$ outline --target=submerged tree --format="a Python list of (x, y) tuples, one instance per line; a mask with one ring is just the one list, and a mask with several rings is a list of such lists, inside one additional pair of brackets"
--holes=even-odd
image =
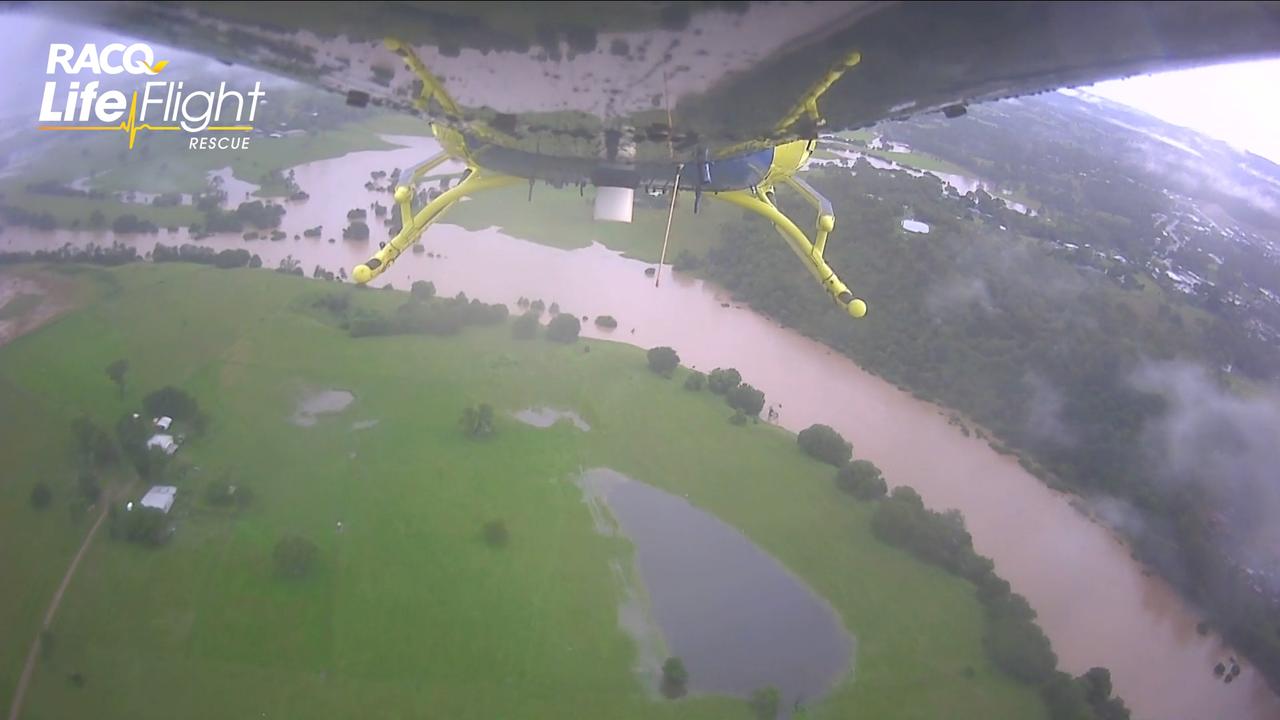
[(670, 657), (662, 664), (662, 693), (669, 698), (677, 698), (683, 696), (687, 691), (688, 673), (681, 659), (677, 657)]

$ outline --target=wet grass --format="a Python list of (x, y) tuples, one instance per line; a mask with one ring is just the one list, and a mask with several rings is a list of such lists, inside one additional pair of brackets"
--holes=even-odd
[(0, 320), (6, 320), (23, 317), (41, 303), (43, 295), (36, 293), (19, 293), (0, 306)]
[[(588, 188), (581, 196), (576, 188), (558, 189), (540, 184), (533, 189), (533, 201), (529, 203), (527, 183), (477, 195), (451, 210), (443, 221), (472, 230), (496, 226), (512, 236), (537, 243), (565, 249), (588, 247), (595, 241), (635, 259), (654, 262), (660, 258), (669, 210), (669, 197), (649, 198), (638, 191), (632, 224), (593, 221), (594, 188)], [(692, 213), (693, 195), (682, 192), (675, 212), (667, 254), (667, 262), (671, 263), (683, 250), (701, 258), (718, 241), (723, 223), (741, 216), (742, 211), (716, 200), (709, 194), (703, 197), (698, 214)]]
[[(581, 467), (607, 466), (680, 494), (742, 530), (828, 599), (857, 638), (856, 671), (811, 716), (1042, 718), (1037, 696), (993, 670), (981, 649), (982, 613), (969, 585), (872, 539), (868, 510), (834, 489), (830, 469), (801, 455), (791, 434), (767, 425), (733, 427), (723, 401), (648, 372), (642, 350), (599, 340), (566, 345), (512, 341), (507, 326), (468, 330), (460, 337), (351, 338), (304, 308), (326, 286), (265, 271), (138, 265), (109, 271), (116, 287), (97, 302), (0, 350), (0, 450), (8, 471), (0, 482), (0, 548), (7, 593), (0, 593), (0, 705), (6, 707), (26, 643), (84, 528), (65, 508), (36, 512), (25, 502), (32, 482), (51, 477), (62, 494), (73, 482), (68, 421), (83, 412), (108, 427), (152, 388), (175, 383), (195, 395), (212, 420), (207, 434), (186, 444), (177, 457), (197, 470), (180, 477), (174, 540), (154, 551), (102, 537), (86, 558), (54, 625), (55, 649), (37, 668), (23, 717), (181, 717), (724, 718), (747, 717), (743, 700), (703, 696), (674, 702), (651, 699), (632, 672), (635, 647), (616, 622), (619, 593), (608, 563), (631, 556), (624, 540), (599, 536), (572, 477)], [(272, 574), (271, 547), (284, 533), (301, 533), (319, 545), (319, 566), (301, 581), (283, 581)], [(288, 419), (308, 388), (345, 388), (357, 396), (350, 407), (302, 429)], [(210, 509), (198, 499), (208, 478), (226, 478), (255, 491), (255, 502), (239, 514)], [(527, 427), (507, 414), (536, 404), (573, 408), (593, 429)], [(462, 438), (457, 421), (464, 406), (493, 403), (498, 433), (483, 442)], [(358, 305), (389, 309), (404, 301), (403, 292), (352, 292)], [(511, 541), (499, 551), (484, 544), (480, 528), (494, 518), (504, 519)], [(121, 356), (131, 363), (123, 399), (102, 368)], [(353, 419), (379, 417), (378, 426), (352, 433)], [(78, 671), (88, 681), (78, 689), (66, 679)]]

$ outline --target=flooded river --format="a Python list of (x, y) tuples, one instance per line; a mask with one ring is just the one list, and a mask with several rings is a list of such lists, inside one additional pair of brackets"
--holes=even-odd
[[(1065, 670), (1078, 674), (1097, 664), (1110, 667), (1115, 686), (1142, 720), (1280, 719), (1280, 702), (1249, 666), (1231, 686), (1213, 679), (1213, 664), (1233, 654), (1216, 636), (1196, 634), (1197, 615), (1160, 578), (1146, 575), (1117, 536), (1074, 510), (1068, 501), (976, 438), (964, 436), (935, 405), (917, 400), (831, 350), (750, 311), (735, 306), (714, 287), (678, 274), (656, 290), (643, 262), (628, 260), (600, 245), (567, 252), (514, 239), (494, 229), (471, 233), (443, 224), (425, 234), (426, 248), (439, 257), (408, 253), (380, 279), (405, 290), (414, 279), (432, 280), (442, 295), (464, 291), (469, 296), (514, 305), (519, 297), (555, 302), (576, 315), (613, 315), (620, 325), (612, 331), (585, 324), (582, 333), (648, 347), (667, 344), (677, 349), (684, 364), (704, 370), (733, 365), (780, 410), (779, 424), (795, 432), (817, 421), (833, 426), (853, 442), (856, 454), (880, 465), (889, 483), (915, 486), (930, 507), (961, 509), (976, 546), (1035, 608)], [(347, 210), (389, 198), (363, 189), (371, 171), (407, 168), (431, 154), (434, 142), (414, 137), (403, 150), (359, 153), (297, 167), (296, 180), (312, 199), (291, 205), (283, 223), (289, 240), (245, 243), (239, 236), (208, 239), (212, 247), (248, 248), (272, 268), (287, 254), (299, 259), (308, 275), (317, 263), (332, 271), (362, 262), (376, 245), (341, 241)], [(112, 241), (109, 234), (28, 232), (14, 228), (0, 235), (0, 250)], [(146, 251), (158, 240), (170, 245), (186, 240), (186, 233), (128, 240)], [(322, 223), (322, 240), (293, 240), (294, 233)], [(374, 240), (386, 237), (380, 222), (370, 218)]]

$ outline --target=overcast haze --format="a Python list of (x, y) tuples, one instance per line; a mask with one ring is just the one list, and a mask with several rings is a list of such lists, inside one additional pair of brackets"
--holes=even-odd
[(1216, 65), (1105, 82), (1081, 88), (1088, 92), (1138, 109), (1168, 122), (1193, 129), (1280, 164), (1280, 58), (1247, 62)]

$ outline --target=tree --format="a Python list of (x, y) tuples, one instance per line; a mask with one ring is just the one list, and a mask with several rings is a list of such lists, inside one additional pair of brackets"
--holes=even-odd
[(547, 339), (555, 342), (566, 343), (575, 342), (578, 338), (581, 326), (579, 319), (574, 315), (562, 313), (554, 317), (548, 324), (546, 334)]
[(195, 420), (199, 412), (198, 404), (194, 398), (182, 390), (172, 386), (167, 386), (146, 395), (143, 400), (143, 406), (149, 415), (153, 417), (168, 416), (180, 421), (188, 421)]
[(250, 488), (232, 484), (223, 479), (210, 481), (206, 486), (204, 494), (204, 500), (206, 504), (219, 507), (228, 507), (234, 505), (242, 510), (252, 502), (253, 494)]
[(489, 436), (494, 433), (494, 412), (492, 406), (486, 403), (482, 403), (477, 406), (465, 408), (460, 421), (464, 433), (470, 437), (477, 438)]
[(342, 236), (344, 240), (357, 241), (367, 241), (370, 235), (370, 231), (368, 226), (364, 221), (355, 220), (350, 223), (348, 227), (344, 228), (342, 232)]
[(1017, 680), (1033, 685), (1045, 682), (1055, 670), (1057, 659), (1051, 648), (1050, 642), (1041, 629), (1033, 622), (1013, 617), (988, 618), (984, 646), (996, 666)]
[(1067, 673), (1055, 672), (1051, 678), (1041, 686), (1040, 693), (1051, 720), (1096, 720), (1092, 710), (1079, 683)]
[(136, 413), (125, 413), (116, 424), (116, 437), (126, 457), (134, 466), (139, 475), (145, 478), (150, 476), (153, 457), (151, 449), (147, 447), (147, 441), (151, 435), (150, 422), (140, 416), (135, 417)]
[(540, 325), (537, 313), (530, 311), (517, 318), (512, 324), (512, 336), (514, 339), (523, 340), (533, 339), (536, 335)]
[(107, 433), (95, 424), (86, 416), (81, 416), (72, 421), (72, 431), (75, 439), (78, 452), (84, 464), (89, 467), (104, 467), (116, 461), (117, 457), (116, 447)]
[(495, 519), (486, 523), (483, 529), (483, 533), (485, 541), (490, 547), (497, 548), (505, 547), (509, 539), (509, 533), (504, 521), (500, 519)]
[(713, 393), (722, 395), (726, 394), (741, 382), (741, 375), (735, 368), (716, 368), (710, 374), (707, 381), (708, 389)]
[(436, 294), (436, 289), (433, 283), (429, 281), (423, 281), (419, 280), (412, 283), (410, 290), (411, 297), (417, 300), (423, 301), (431, 299)]
[(107, 366), (105, 371), (111, 381), (117, 385), (119, 394), (122, 399), (125, 386), (125, 376), (129, 367), (128, 361), (123, 359), (118, 359)]
[(687, 691), (688, 673), (681, 659), (677, 657), (670, 657), (662, 664), (662, 692), (669, 698), (675, 698), (683, 696)]
[(618, 324), (614, 317), (607, 315), (600, 315), (595, 318), (595, 326), (605, 329), (612, 329), (616, 328)]
[(706, 379), (706, 374), (695, 370), (690, 372), (684, 383), (684, 389), (692, 391), (700, 391), (704, 386)]
[(90, 473), (84, 472), (79, 475), (77, 485), (79, 493), (83, 497), (85, 501), (92, 504), (97, 502), (101, 496), (101, 487), (97, 478)]
[(300, 578), (306, 576), (314, 565), (315, 557), (318, 551), (316, 545), (306, 538), (296, 535), (287, 535), (278, 541), (272, 553), (278, 576), (289, 578)]
[(664, 377), (669, 378), (674, 370), (678, 367), (680, 358), (672, 347), (662, 346), (650, 349), (647, 354), (648, 367), (651, 371)]
[(764, 406), (765, 397), (763, 392), (746, 383), (741, 383), (727, 393), (726, 398), (729, 405), (748, 416), (754, 417), (759, 415)]
[(887, 485), (878, 467), (866, 460), (855, 460), (841, 467), (836, 476), (836, 484), (840, 489), (853, 495), (856, 499), (864, 501), (877, 500), (884, 497), (887, 493)]
[(802, 450), (814, 458), (840, 468), (851, 459), (852, 447), (835, 429), (823, 424), (814, 424), (803, 430), (798, 434), (797, 439), (798, 444)]
[(168, 536), (166, 517), (165, 513), (159, 509), (136, 505), (132, 510), (113, 515), (113, 535), (138, 544), (157, 546), (163, 544)]
[(1097, 706), (1112, 696), (1113, 689), (1110, 671), (1104, 667), (1092, 667), (1080, 679), (1086, 690), (1086, 698), (1091, 705)]
[(38, 482), (32, 488), (30, 495), (30, 503), (33, 508), (38, 510), (42, 510), (46, 508), (51, 504), (52, 498), (52, 491), (46, 482)]
[(780, 701), (780, 693), (777, 687), (769, 686), (757, 690), (753, 693), (749, 701), (749, 706), (756, 720), (776, 720), (779, 711)]

